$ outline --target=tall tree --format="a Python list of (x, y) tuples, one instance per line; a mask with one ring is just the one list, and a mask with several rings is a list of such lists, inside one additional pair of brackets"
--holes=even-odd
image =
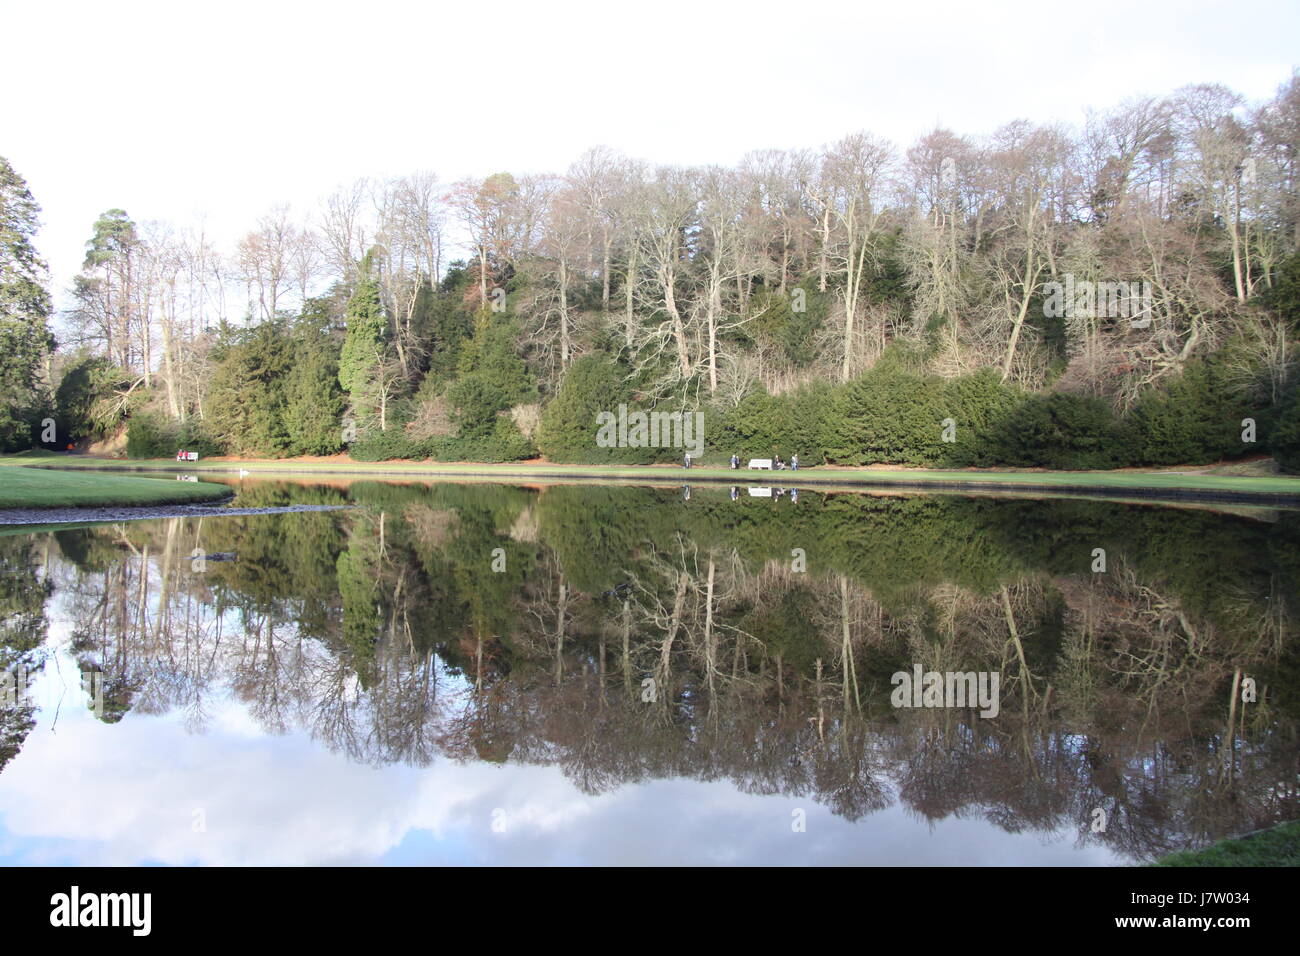
[(52, 310), (46, 287), (46, 266), (36, 253), (32, 241), (37, 228), (39, 209), (24, 180), (4, 157), (0, 157), (0, 392), (5, 398), (0, 404), (0, 450), (16, 450), (30, 446), (35, 413), (48, 405), (48, 390), (42, 374), (44, 361), (55, 346), (47, 324)]
[(123, 209), (110, 209), (100, 216), (94, 224), (92, 236), (87, 242), (82, 274), (78, 278), (74, 292), (78, 301), (77, 316), (87, 338), (100, 340), (109, 357), (121, 368), (140, 372), (148, 377), (148, 363), (141, 349), (133, 303), (137, 294), (136, 271), (140, 243), (135, 224)]
[(819, 208), (822, 231), (819, 288), (824, 291), (828, 260), (838, 264), (844, 278), (841, 293), (844, 315), (841, 378), (847, 382), (854, 370), (856, 323), (866, 273), (874, 263), (880, 220), (886, 207), (883, 194), (893, 157), (892, 146), (863, 132), (846, 137), (827, 150), (823, 159), (821, 175), (812, 188), (815, 202)]
[(319, 300), (308, 300), (292, 331), (293, 366), (289, 372), (285, 388), (285, 417), (291, 453), (311, 455), (331, 454), (341, 450), (341, 420), (344, 402), (338, 379), (339, 348), (333, 334), (327, 304)]
[(346, 321), (347, 331), (339, 361), (338, 381), (348, 394), (354, 417), (358, 423), (366, 425), (378, 417), (381, 429), (386, 427), (386, 395), (379, 395), (376, 385), (381, 372), (390, 362), (386, 320), (383, 309), (379, 284), (372, 272), (372, 257), (368, 253), (362, 261), (359, 280), (347, 307)]
[(218, 358), (212, 377), (205, 420), (209, 432), (232, 454), (280, 457), (289, 450), (290, 444), (285, 415), (285, 382), (293, 360), (291, 343), (283, 320), (271, 320), (250, 328), (225, 331), (224, 340), (216, 350)]

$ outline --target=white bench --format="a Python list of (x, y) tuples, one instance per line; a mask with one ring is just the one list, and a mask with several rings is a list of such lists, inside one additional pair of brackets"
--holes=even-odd
[(750, 459), (748, 462), (748, 469), (773, 470), (773, 459)]

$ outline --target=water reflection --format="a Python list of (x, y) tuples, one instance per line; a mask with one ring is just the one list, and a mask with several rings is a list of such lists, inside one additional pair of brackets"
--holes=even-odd
[[(292, 759), (323, 762), (345, 793), (366, 789), (363, 765), (395, 772), (441, 766), (440, 787), (476, 787), (493, 768), (507, 768), (514, 792), (552, 793), (569, 836), (630, 812), (654, 838), (626, 848), (632, 859), (658, 859), (675, 830), (694, 833), (694, 858), (790, 859), (791, 807), (810, 813), (810, 833), (871, 832), (880, 862), (1043, 862), (1024, 837), (1063, 839), (1079, 860), (1139, 860), (1297, 816), (1296, 589), (1300, 515), (1274, 512), (1259, 518), (1108, 503), (812, 494), (769, 499), (700, 485), (686, 498), (680, 489), (359, 483), (334, 488), (246, 482), (239, 505), (360, 504), (349, 511), (155, 521), (0, 536), (1, 655), (8, 673), (96, 672), (83, 706), (103, 695), (97, 719), (79, 731), (64, 699), (65, 737), (84, 733), (126, 766), (151, 760), (172, 726), (190, 735), (246, 723), (245, 741), (310, 740)], [(1001, 673), (1000, 715), (982, 720), (973, 709), (899, 710), (890, 706), (890, 674), (919, 664), (926, 670)], [(5, 707), (0, 747), (4, 776), (36, 799), (72, 757), (32, 730), (54, 714), (21, 697)], [(769, 834), (736, 825), (759, 797), (785, 800)], [(240, 748), (216, 748), (204, 787), (249, 759)], [(269, 771), (245, 784), (256, 802), (283, 774)], [(491, 833), (493, 806), (475, 804), (473, 826)], [(962, 855), (957, 831), (985, 847), (977, 860)], [(1258, 699), (1241, 704), (1232, 687), (1253, 679)], [(1106, 572), (1092, 572), (1096, 548), (1106, 551)], [(914, 830), (943, 822), (937, 842)], [(891, 828), (910, 837), (880, 849)], [(0, 800), (0, 822), (21, 812)], [(726, 806), (703, 825), (702, 808)], [(1092, 832), (1099, 807), (1107, 827)]]

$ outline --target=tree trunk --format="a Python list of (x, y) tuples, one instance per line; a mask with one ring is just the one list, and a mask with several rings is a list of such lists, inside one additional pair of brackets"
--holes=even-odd
[[(562, 257), (559, 262), (559, 290), (561, 357), (561, 364), (562, 370), (567, 369), (570, 361), (570, 341), (567, 293), (568, 274), (566, 261)], [(608, 289), (606, 285), (606, 294)]]
[(602, 310), (607, 314), (610, 310), (610, 291), (611, 238), (609, 228), (605, 227), (603, 231), (602, 289)]
[(637, 254), (635, 244), (629, 252), (629, 260), (626, 277), (625, 300), (625, 344), (628, 349), (633, 348), (635, 337), (634, 298), (637, 261)]

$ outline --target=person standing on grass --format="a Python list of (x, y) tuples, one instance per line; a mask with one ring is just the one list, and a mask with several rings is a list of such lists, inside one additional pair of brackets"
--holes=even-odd
[(689, 453), (686, 453), (684, 457), (684, 468), (689, 469), (691, 465), (691, 457)]
[(799, 457), (797, 452), (792, 455), (791, 464), (791, 470), (797, 470), (799, 466)]

